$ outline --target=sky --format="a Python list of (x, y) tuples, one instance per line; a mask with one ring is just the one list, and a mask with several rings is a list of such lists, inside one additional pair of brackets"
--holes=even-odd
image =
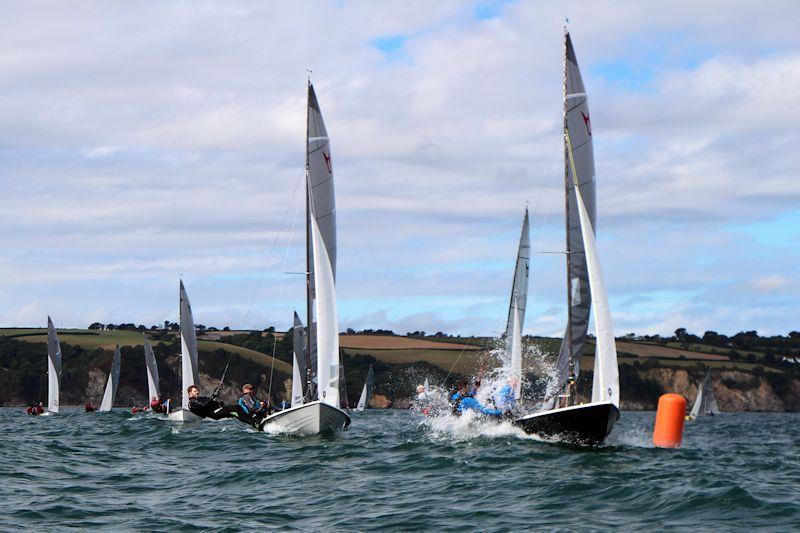
[(670, 334), (675, 330), (784, 334), (800, 328), (800, 178), (800, 32), (800, 4), (790, 1), (745, 2), (353, 1), (261, 2), (36, 1), (4, 4), (0, 27), (0, 326), (44, 326), (49, 313), (58, 327), (87, 327), (91, 322), (152, 324), (178, 320), (178, 279), (185, 282), (198, 325), (238, 328), (290, 327), (293, 309), (304, 310), (303, 180), (306, 82), (309, 69), (331, 139), (338, 219), (337, 283), (340, 327), (496, 335), (503, 330), (524, 207), (531, 209), (532, 275), (524, 333), (560, 337), (566, 322), (564, 256), (564, 245), (562, 121), (562, 27), (567, 19), (592, 110), (597, 190), (597, 238), (616, 334)]

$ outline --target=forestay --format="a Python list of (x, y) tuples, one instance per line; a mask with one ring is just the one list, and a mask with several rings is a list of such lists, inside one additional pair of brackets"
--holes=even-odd
[(102, 412), (106, 412), (111, 411), (114, 403), (117, 391), (120, 373), (121, 359), (121, 354), (119, 346), (117, 344), (115, 351), (104, 394), (100, 408), (98, 410)]
[(158, 368), (154, 352), (151, 345), (146, 337), (144, 337), (144, 349), (148, 386), (148, 401), (150, 401), (153, 397), (158, 398), (160, 397)]
[(193, 385), (199, 382), (198, 365), (198, 356), (196, 335), (190, 303), (184, 285), (181, 280), (179, 286), (180, 310), (181, 365), (182, 379), (182, 401), (181, 405), (183, 409), (188, 409), (189, 405), (188, 388)]
[[(585, 343), (588, 328), (592, 297), (589, 286), (589, 276), (584, 251), (585, 246), (575, 191), (575, 182), (578, 182), (590, 228), (596, 229), (595, 202), (595, 172), (591, 123), (587, 96), (569, 33), (565, 33), (564, 126), (572, 142), (573, 168), (567, 163), (568, 155), (565, 148), (566, 236), (570, 308), (570, 320), (561, 347), (556, 369), (560, 384), (566, 383), (569, 373), (569, 361), (573, 359), (575, 375), (580, 373), (580, 354)], [(567, 336), (571, 330), (571, 343)]]
[(58, 413), (60, 405), (60, 384), (62, 365), (62, 357), (60, 343), (51, 318), (48, 315), (48, 333), (47, 337), (48, 359), (48, 411), (54, 413)]

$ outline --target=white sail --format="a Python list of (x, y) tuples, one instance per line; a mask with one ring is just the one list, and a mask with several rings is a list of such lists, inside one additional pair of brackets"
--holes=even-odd
[(60, 384), (62, 365), (62, 357), (60, 343), (51, 318), (48, 315), (48, 334), (47, 338), (48, 344), (48, 411), (54, 413), (58, 413), (60, 405)]
[(111, 411), (114, 403), (117, 391), (119, 379), (121, 362), (121, 354), (119, 345), (117, 345), (108, 377), (103, 399), (98, 411), (103, 412)]
[(311, 221), (313, 252), (314, 275), (316, 288), (315, 309), (315, 314), (317, 318), (316, 331), (318, 399), (323, 402), (339, 409), (339, 346), (338, 319), (336, 303), (336, 290), (332, 267), (316, 220), (313, 216)]
[(293, 373), (292, 380), (291, 403), (291, 407), (295, 407), (304, 404), (302, 380), (296, 352), (293, 356)]
[(697, 418), (700, 414), (703, 403), (703, 382), (698, 383), (698, 391), (696, 400), (690, 413), (690, 417), (693, 419)]
[(148, 403), (153, 397), (158, 398), (160, 397), (159, 383), (159, 378), (157, 364), (154, 352), (151, 345), (146, 337), (144, 337), (144, 349), (148, 386)]
[[(506, 342), (509, 343), (508, 352), (512, 352), (510, 343), (515, 325), (515, 321), (519, 323), (519, 331), (523, 332), (527, 301), (528, 289), (529, 285), (530, 255), (529, 215), (526, 207), (518, 249), (517, 257), (509, 302), (507, 325), (505, 333)], [(516, 304), (516, 311), (513, 309)]]
[(424, 385), (423, 384), (424, 390), (424, 391), (426, 394), (430, 391), (429, 380), (428, 378), (425, 378)]
[(371, 390), (373, 385), (374, 375), (372, 366), (370, 366), (368, 371), (359, 401), (356, 408), (356, 411), (363, 411), (366, 407), (368, 403), (371, 394)]
[(521, 328), (521, 321), (518, 308), (515, 299), (512, 309), (514, 314), (513, 326), (510, 339), (511, 355), (510, 361), (511, 365), (509, 377), (514, 380), (514, 396), (516, 400), (520, 399), (522, 374), (522, 344), (520, 328)]
[(566, 234), (570, 312), (570, 318), (561, 347), (556, 367), (560, 384), (566, 383), (569, 375), (569, 362), (573, 360), (575, 376), (580, 372), (580, 355), (585, 343), (589, 321), (592, 295), (589, 285), (589, 275), (584, 252), (585, 243), (577, 200), (575, 182), (578, 182), (587, 218), (592, 228), (596, 230), (595, 203), (595, 173), (592, 134), (588, 100), (569, 33), (565, 33), (564, 125), (571, 139), (573, 165), (568, 164), (568, 155), (565, 150)]
[(195, 385), (199, 382), (197, 342), (195, 328), (192, 315), (191, 306), (184, 286), (181, 279), (179, 286), (180, 310), (181, 365), (182, 379), (182, 400), (181, 407), (187, 410), (189, 406), (188, 387)]
[[(594, 314), (596, 345), (592, 395), (591, 402), (610, 401), (619, 409), (619, 375), (616, 348), (612, 322), (604, 279), (596, 247), (596, 243), (590, 218), (584, 204), (580, 190), (576, 189), (578, 207), (590, 288), (592, 296), (592, 310)], [(566, 144), (571, 144), (569, 137)]]

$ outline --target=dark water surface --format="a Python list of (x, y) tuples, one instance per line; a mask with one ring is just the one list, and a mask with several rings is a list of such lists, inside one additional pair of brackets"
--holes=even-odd
[(50, 417), (29, 417), (20, 409), (0, 409), (0, 529), (63, 530), (69, 528), (115, 530), (238, 530), (242, 529), (359, 530), (375, 529), (408, 530), (634, 529), (659, 527), (719, 529), (767, 528), (786, 531), (800, 528), (800, 414), (728, 414), (687, 424), (682, 450), (654, 449), (648, 444), (655, 413), (624, 412), (608, 446), (590, 450), (543, 443), (522, 436), (509, 426), (471, 425), (468, 421), (426, 420), (411, 412), (375, 411), (354, 414), (351, 429), (335, 439), (284, 437), (256, 433), (237, 421), (205, 422), (181, 427), (160, 419), (118, 411), (106, 414), (69, 410)]

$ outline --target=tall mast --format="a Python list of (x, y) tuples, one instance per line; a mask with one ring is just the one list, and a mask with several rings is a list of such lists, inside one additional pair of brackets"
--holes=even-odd
[[(568, 148), (566, 137), (568, 131), (567, 114), (568, 110), (567, 93), (567, 37), (568, 31), (566, 25), (564, 25), (563, 84), (563, 131), (565, 135), (564, 146), (565, 221), (566, 233), (566, 261), (567, 303), (567, 312), (566, 345), (568, 352), (568, 384), (573, 379), (574, 373), (573, 343), (572, 324), (572, 290), (571, 269), (571, 260), (569, 202), (569, 168), (568, 163), (569, 159)], [(567, 393), (569, 394), (569, 384)], [(568, 395), (567, 402), (570, 400)]]
[(306, 363), (307, 387), (309, 392), (311, 389), (311, 360), (313, 336), (312, 331), (313, 304), (311, 291), (312, 277), (312, 247), (311, 224), (311, 194), (310, 185), (308, 144), (309, 132), (309, 114), (311, 82), (309, 73), (307, 84), (307, 101), (305, 151), (305, 179), (306, 201), (306, 299), (307, 308), (306, 321)]

